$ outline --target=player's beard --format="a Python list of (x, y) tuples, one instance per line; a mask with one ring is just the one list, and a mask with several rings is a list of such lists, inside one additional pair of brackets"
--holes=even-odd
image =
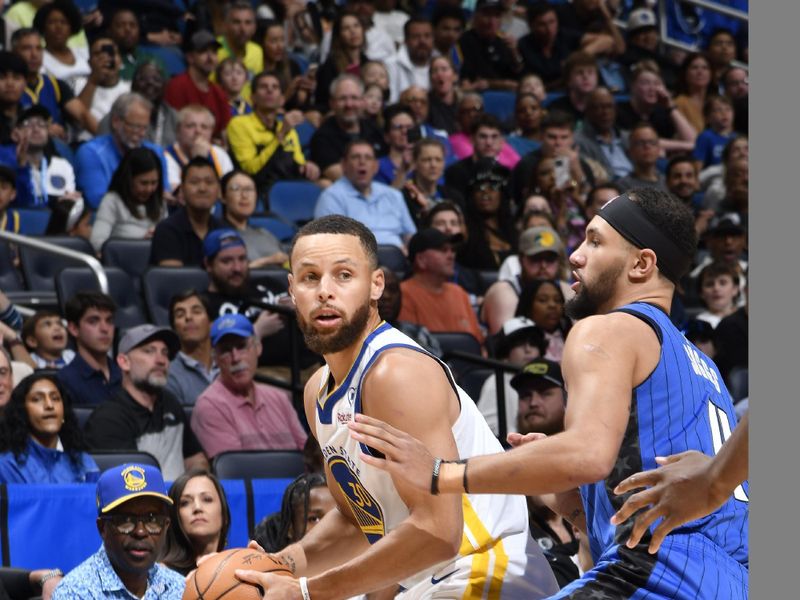
[(565, 313), (573, 319), (578, 320), (598, 314), (602, 305), (606, 304), (614, 295), (618, 279), (622, 273), (625, 266), (624, 261), (620, 261), (617, 265), (612, 265), (604, 272), (599, 274), (595, 281), (590, 284), (582, 280), (578, 293), (565, 304)]
[(361, 336), (369, 320), (370, 301), (368, 300), (354, 312), (352, 318), (348, 319), (342, 314), (342, 325), (334, 332), (323, 334), (319, 332), (311, 321), (306, 320), (304, 316), (297, 312), (298, 325), (303, 333), (306, 344), (310, 350), (322, 355), (340, 352), (355, 343)]

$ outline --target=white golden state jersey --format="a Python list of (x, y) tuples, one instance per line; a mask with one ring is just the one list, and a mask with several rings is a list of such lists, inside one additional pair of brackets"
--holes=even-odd
[[(366, 464), (360, 458), (361, 451), (370, 455), (371, 449), (351, 439), (348, 424), (361, 409), (363, 379), (384, 350), (403, 348), (418, 351), (441, 365), (460, 402), (460, 415), (451, 429), (461, 458), (501, 452), (503, 448), (492, 433), (473, 401), (455, 382), (448, 366), (425, 350), (410, 338), (384, 322), (368, 336), (344, 381), (333, 390), (328, 366), (323, 368), (316, 409), (316, 432), (324, 459), (367, 540), (373, 544), (390, 532), (409, 516), (409, 511), (397, 491), (389, 474)], [(416, 592), (407, 597), (510, 598), (539, 598), (557, 591), (551, 571), (535, 544), (530, 544), (527, 507), (523, 496), (491, 494), (482, 495), (462, 494), (464, 526), (461, 546), (458, 555), (451, 560), (434, 566), (400, 583), (404, 590)], [(447, 578), (447, 583), (462, 580), (464, 592), (457, 595), (433, 593), (433, 586)]]

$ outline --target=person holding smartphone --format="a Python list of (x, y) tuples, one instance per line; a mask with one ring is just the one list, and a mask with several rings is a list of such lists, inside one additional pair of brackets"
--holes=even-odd
[(76, 89), (80, 89), (78, 97), (98, 122), (109, 112), (114, 101), (122, 94), (130, 91), (132, 83), (121, 78), (122, 59), (116, 43), (108, 36), (100, 36), (93, 41), (90, 46), (89, 64), (91, 71), (85, 82), (78, 82)]

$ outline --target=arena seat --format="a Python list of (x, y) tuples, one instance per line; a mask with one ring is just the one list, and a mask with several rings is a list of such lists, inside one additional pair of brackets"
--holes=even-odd
[(76, 416), (80, 428), (82, 431), (84, 427), (95, 407), (94, 406), (80, 405), (73, 405), (72, 409)]
[(378, 264), (388, 268), (397, 274), (398, 278), (402, 280), (411, 270), (407, 259), (400, 248), (391, 244), (378, 244)]
[(269, 211), (289, 222), (299, 226), (313, 219), (314, 209), (322, 189), (317, 185), (307, 181), (278, 181), (270, 188), (268, 197)]
[(473, 400), (477, 403), (482, 388), (487, 379), (494, 376), (494, 370), (487, 368), (477, 368), (473, 367), (464, 371), (457, 382), (460, 387), (466, 391)]
[(142, 286), (141, 277), (148, 267), (151, 248), (151, 239), (146, 239), (109, 238), (103, 245), (101, 251), (102, 263), (107, 266), (120, 268), (131, 277), (137, 293), (141, 293)]
[[(147, 314), (140, 293), (136, 290), (131, 276), (121, 269), (114, 267), (104, 267), (105, 272), (108, 279), (109, 293), (117, 305), (114, 322), (120, 329), (125, 329), (148, 322)], [(93, 271), (87, 267), (68, 267), (58, 272), (55, 279), (57, 297), (62, 314), (64, 314), (66, 302), (77, 292), (85, 290), (100, 290), (99, 284)]]
[(255, 479), (278, 478), (294, 478), (304, 472), (303, 453), (298, 450), (243, 450), (241, 451), (227, 451), (214, 456), (212, 463), (212, 470), (219, 479)]
[(101, 451), (90, 451), (90, 455), (95, 461), (98, 467), (101, 472), (113, 467), (128, 463), (136, 463), (152, 465), (160, 469), (161, 467), (157, 459), (151, 453), (144, 451)]
[(288, 271), (279, 267), (250, 269), (250, 279), (255, 284), (262, 284), (270, 291), (275, 294), (283, 293), (288, 291)]
[(483, 99), (485, 112), (491, 114), (501, 121), (502, 124), (512, 120), (514, 115), (514, 109), (516, 98), (516, 93), (512, 91), (502, 90), (487, 90), (481, 93)]
[(19, 213), (20, 221), (20, 226), (19, 233), (27, 235), (44, 235), (51, 216), (51, 210), (45, 207), (40, 208), (20, 208), (14, 209)]
[(280, 218), (273, 216), (264, 215), (262, 216), (251, 216), (248, 221), (251, 226), (263, 228), (273, 234), (276, 238), (282, 242), (287, 242), (291, 240), (298, 229), (292, 224)]
[(477, 272), (478, 278), (480, 282), (481, 288), (481, 293), (485, 293), (492, 284), (499, 280), (498, 279), (499, 271), (495, 270), (479, 270)]
[(443, 352), (443, 358), (451, 368), (453, 374), (458, 382), (464, 374), (475, 368), (474, 364), (462, 359), (450, 356), (450, 352), (457, 351), (481, 357), (481, 343), (472, 335), (465, 332), (431, 332), (434, 338), (438, 341)]
[(23, 280), (20, 272), (14, 264), (13, 255), (9, 243), (0, 240), (0, 289), (5, 293), (23, 291), (25, 288)]
[(185, 290), (193, 288), (199, 291), (205, 291), (208, 287), (208, 276), (206, 272), (198, 267), (150, 267), (144, 274), (142, 280), (143, 295), (150, 322), (160, 326), (169, 326), (169, 302), (172, 296)]
[[(19, 246), (19, 254), (21, 270), (28, 290), (55, 292), (55, 284), (54, 280), (57, 273), (67, 267), (84, 266), (84, 263), (71, 258), (62, 256), (25, 246)], [(43, 241), (89, 255), (95, 256), (91, 245), (85, 238), (73, 236), (47, 236)]]

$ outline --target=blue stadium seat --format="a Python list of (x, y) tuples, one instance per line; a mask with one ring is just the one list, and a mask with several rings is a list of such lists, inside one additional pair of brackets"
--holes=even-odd
[(303, 453), (298, 450), (244, 450), (222, 452), (214, 457), (212, 463), (212, 470), (219, 479), (256, 479), (294, 477), (301, 475), (304, 471)]
[(410, 271), (410, 267), (407, 259), (399, 247), (391, 244), (378, 244), (378, 264), (387, 268), (394, 272), (402, 280)]
[(160, 469), (161, 467), (157, 459), (151, 453), (144, 451), (101, 451), (91, 451), (90, 454), (101, 472), (114, 467), (128, 463), (148, 464), (156, 467)]
[(27, 235), (43, 235), (45, 232), (50, 219), (51, 213), (50, 209), (43, 207), (41, 208), (19, 208), (15, 209), (19, 213), (20, 219), (20, 228), (19, 233)]
[(307, 157), (310, 150), (310, 142), (313, 135), (316, 130), (316, 127), (308, 121), (304, 121), (295, 127), (296, 129), (303, 152)]
[(182, 52), (177, 47), (166, 47), (150, 44), (140, 44), (139, 48), (142, 54), (151, 56), (161, 62), (170, 77), (182, 73), (186, 70), (186, 63)]
[(307, 72), (310, 63), (308, 59), (302, 54), (294, 52), (289, 52), (289, 58), (297, 63), (300, 68), (301, 73), (304, 74)]
[(278, 181), (269, 189), (269, 210), (276, 215), (298, 226), (313, 219), (313, 215), (317, 200), (321, 192), (321, 188), (312, 182), (304, 181)]
[[(117, 327), (125, 329), (142, 324), (148, 321), (144, 304), (139, 293), (134, 286), (133, 279), (122, 269), (115, 267), (105, 267), (105, 272), (108, 279), (109, 293), (117, 305), (114, 319)], [(69, 267), (61, 270), (55, 275), (56, 291), (62, 315), (65, 309), (66, 302), (79, 291), (90, 290), (101, 290), (93, 271), (87, 267)]]
[(512, 120), (513, 118), (516, 95), (514, 91), (498, 90), (485, 90), (482, 94), (484, 105), (484, 111), (495, 116), (503, 123)]
[[(57, 273), (67, 267), (84, 267), (85, 263), (63, 256), (24, 246), (18, 248), (21, 269), (28, 290), (32, 291), (55, 292), (54, 280)], [(88, 240), (75, 236), (47, 236), (40, 238), (44, 241), (92, 256), (94, 256), (94, 251)]]
[(260, 227), (270, 232), (282, 242), (289, 242), (297, 231), (297, 229), (294, 225), (274, 216), (252, 216), (249, 220), (249, 224), (254, 227)]
[(173, 295), (191, 288), (202, 291), (207, 290), (208, 286), (208, 273), (199, 267), (151, 267), (144, 274), (142, 278), (142, 284), (144, 300), (151, 322), (160, 326), (169, 326), (169, 302)]
[(543, 103), (543, 106), (546, 107), (552, 102), (564, 96), (564, 92), (551, 92), (547, 94)]

